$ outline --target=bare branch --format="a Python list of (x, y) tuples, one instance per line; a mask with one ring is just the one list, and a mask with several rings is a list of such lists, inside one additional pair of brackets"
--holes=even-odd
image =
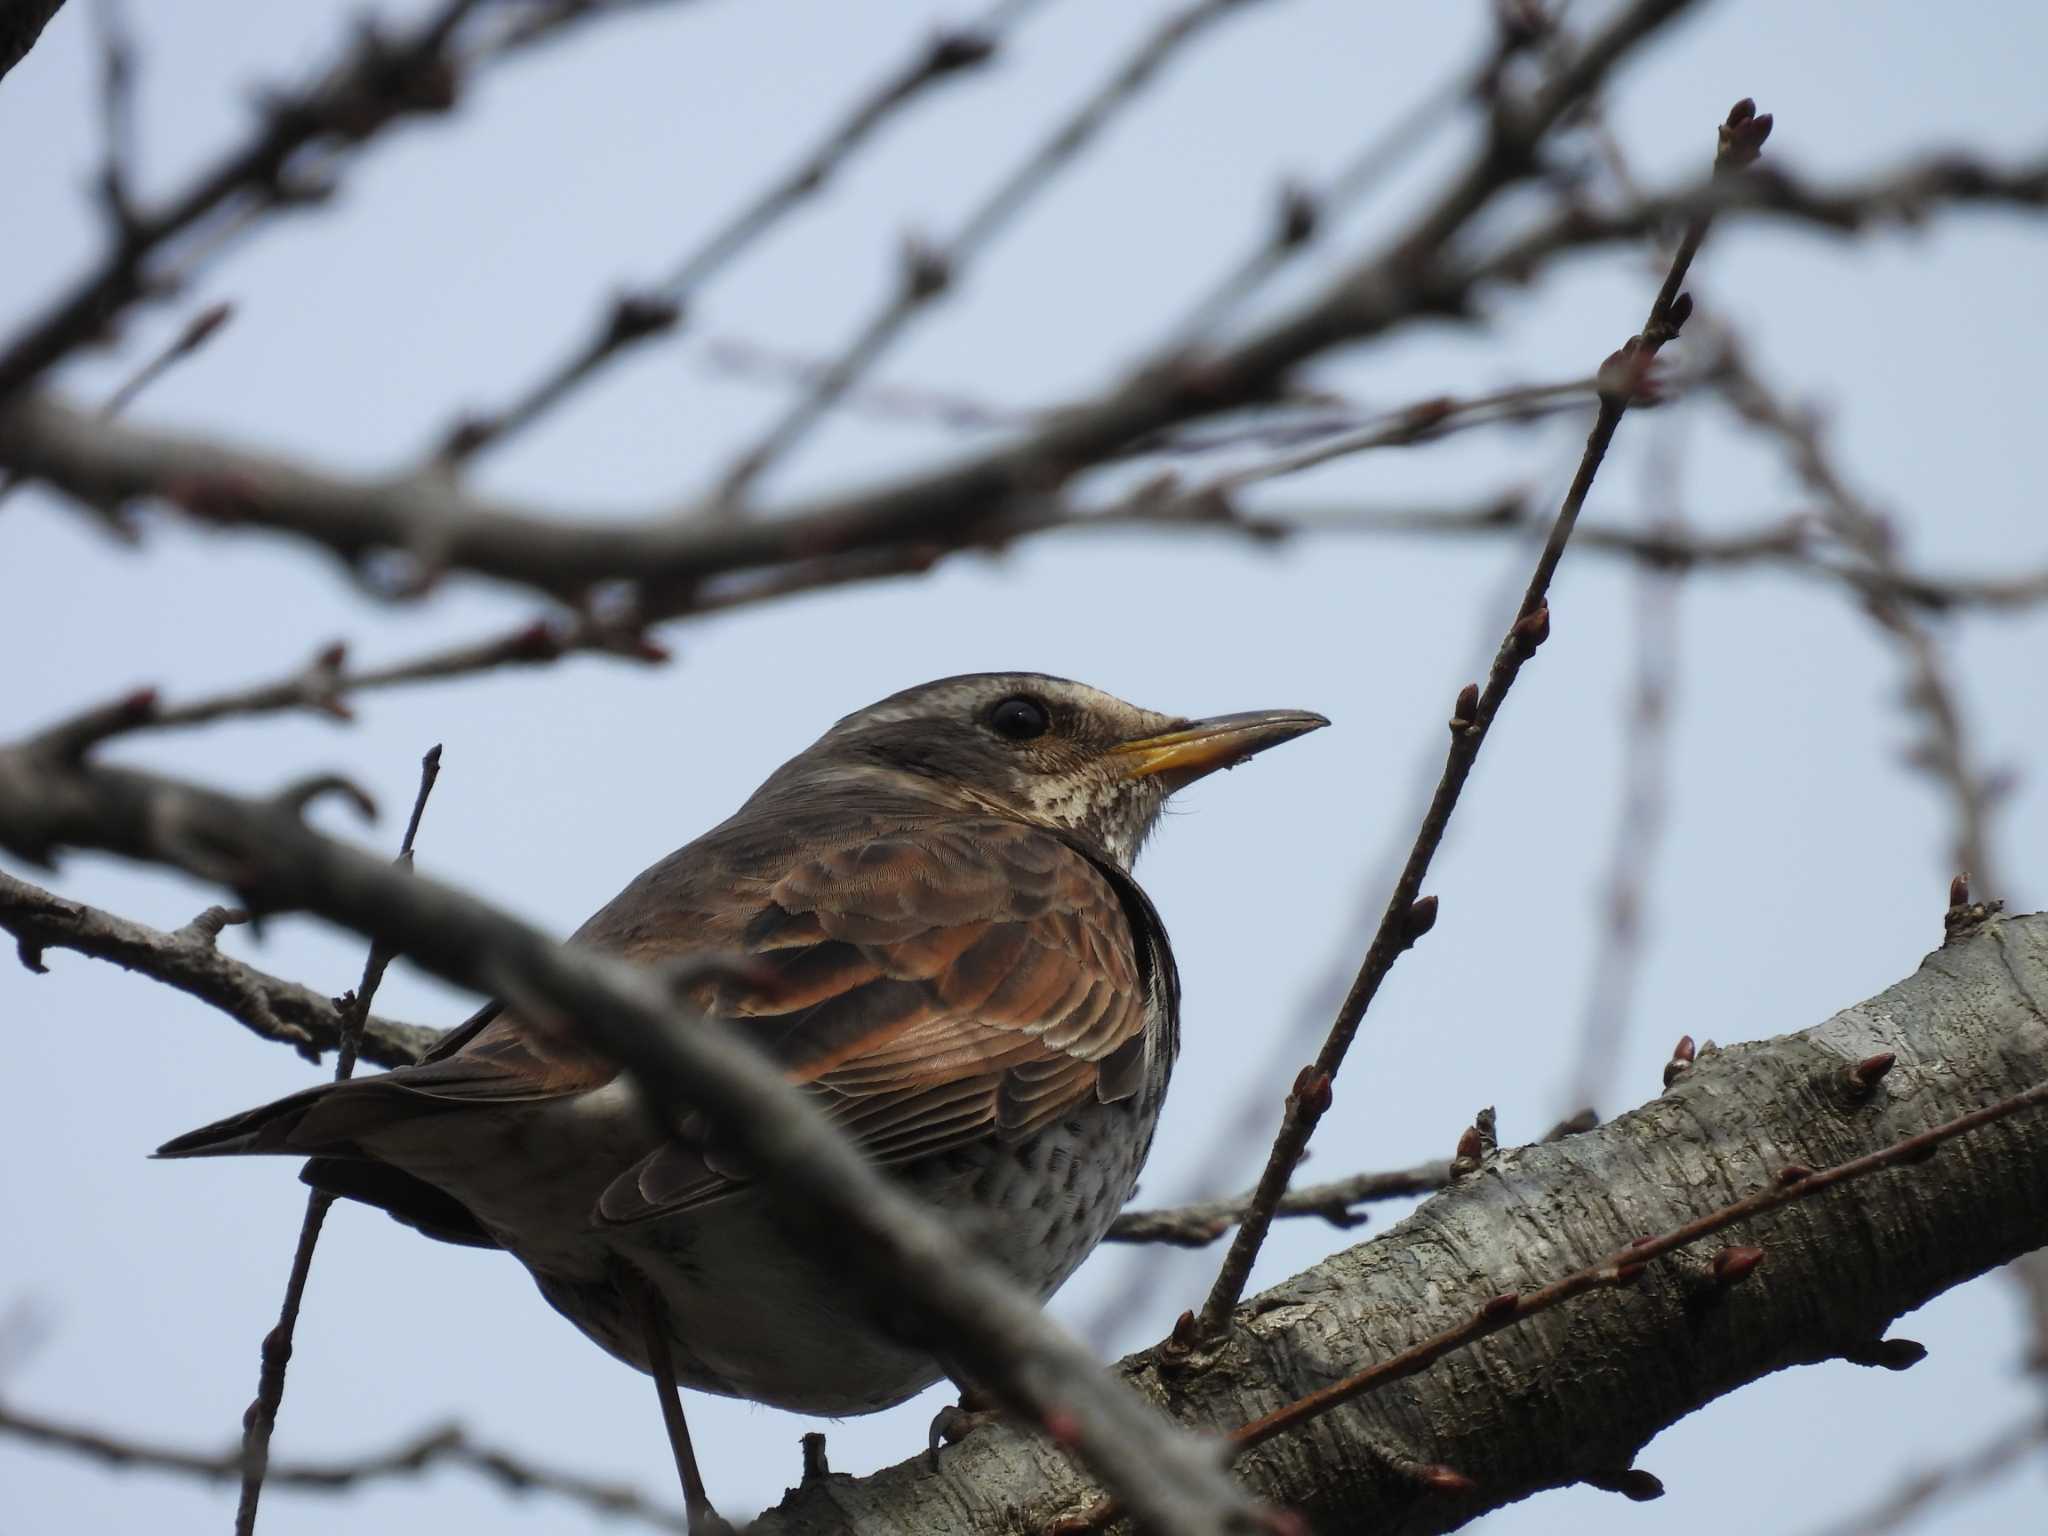
[(791, 450), (854, 383), (884, 354), (916, 315), (959, 281), (975, 257), (1064, 169), (1076, 161), (1115, 114), (1139, 98), (1175, 52), (1248, 0), (1197, 0), (1163, 20), (1124, 63), (978, 204), (949, 244), (941, 248), (910, 241), (904, 251), (903, 270), (895, 293), (875, 312), (812, 387), (756, 444), (740, 455), (712, 497), (715, 507), (729, 509), (742, 503), (751, 485), (773, 462)]
[(268, 101), (250, 138), (217, 160), (160, 207), (135, 209), (124, 234), (68, 291), (0, 347), (0, 399), (14, 395), (75, 348), (105, 338), (126, 306), (152, 295), (151, 259), (173, 241), (223, 213), (245, 205), (271, 210), (304, 205), (326, 194), (293, 178), (290, 164), (300, 152), (320, 142), (358, 145), (404, 117), (448, 111), (457, 97), (460, 79), (450, 42), (477, 0), (442, 0), (431, 15), (401, 37), (385, 38), (367, 27), (317, 80), (303, 90), (280, 94)]
[(1000, 0), (978, 23), (934, 36), (866, 94), (787, 173), (772, 182), (679, 262), (672, 274), (653, 287), (616, 298), (583, 343), (530, 384), (517, 391), (511, 403), (493, 412), (471, 413), (447, 433), (434, 458), (444, 466), (458, 466), (530, 426), (636, 344), (674, 329), (698, 290), (810, 198), (820, 193), (843, 166), (889, 119), (937, 85), (981, 67), (996, 55), (1005, 31), (1042, 0)]
[[(1633, 664), (1622, 726), (1622, 786), (1602, 897), (1601, 929), (1594, 956), (1568, 1102), (1583, 1106), (1608, 1102), (1644, 960), (1646, 919), (1653, 867), (1669, 813), (1673, 699), (1679, 676), (1678, 578), (1670, 566), (1642, 566), (1631, 586), (1632, 631), (1628, 648)], [(1667, 501), (1653, 509), (1649, 532), (1666, 532), (1680, 522), (1676, 496), (1680, 477), (1668, 431), (1646, 460), (1643, 481), (1647, 495)]]
[[(291, 1045), (312, 1062), (341, 1043), (343, 1015), (331, 998), (228, 957), (215, 944), (221, 926), (236, 915), (217, 907), (177, 932), (167, 933), (60, 896), (0, 871), (0, 928), (14, 936), (21, 960), (32, 971), (42, 973), (45, 950), (64, 949), (113, 963), (207, 1002), (265, 1039)], [(420, 1059), (440, 1035), (436, 1030), (372, 1015), (365, 1023), (361, 1051), (363, 1058), (383, 1066), (405, 1065)]]
[[(661, 1529), (684, 1533), (684, 1521), (660, 1503), (631, 1488), (536, 1464), (525, 1457), (474, 1442), (463, 1428), (451, 1424), (415, 1435), (386, 1451), (351, 1459), (314, 1463), (273, 1462), (266, 1473), (269, 1484), (309, 1491), (343, 1491), (367, 1482), (420, 1475), (443, 1465), (460, 1466), (480, 1473), (509, 1493), (544, 1492), (583, 1506), (597, 1514), (637, 1521)], [(80, 1455), (117, 1469), (141, 1469), (190, 1476), (214, 1482), (240, 1478), (246, 1465), (240, 1449), (209, 1454), (111, 1434), (0, 1405), (0, 1433), (37, 1445)]]
[(1901, 596), (1907, 586), (1891, 521), (1854, 491), (1828, 452), (1813, 414), (1793, 409), (1771, 389), (1730, 334), (1723, 342), (1722, 388), (1732, 406), (1750, 423), (1777, 440), (1803, 483), (1820, 498), (1822, 527), (1848, 555), (1851, 568), (1866, 574), (1865, 611), (1899, 650), (1907, 675), (1905, 698), (1908, 711), (1920, 721), (1924, 732), (1907, 759), (1942, 784), (1950, 804), (1953, 828), (1949, 865), (1994, 897), (2003, 896), (2002, 871), (1996, 868), (1991, 823), (1998, 797), (1994, 780), (1978, 768), (1967, 737), (1960, 700), (1934, 634)]
[[(1600, 407), (1576, 473), (1540, 555), (1513, 622), (1497, 650), (1484, 690), (1470, 684), (1461, 692), (1450, 722), (1451, 744), (1441, 778), (1366, 956), (1315, 1062), (1302, 1069), (1286, 1101), (1283, 1119), (1254, 1197), (1200, 1313), (1197, 1332), (1208, 1338), (1223, 1330), (1243, 1291), (1276, 1209), (1331, 1097), (1333, 1081), (1385, 975), (1399, 957), (1436, 921), (1436, 900), (1420, 890), (1486, 735), (1522, 667), (1549, 634), (1548, 588), (1614, 433), (1633, 400), (1651, 384), (1657, 352), (1680, 332), (1692, 309), (1682, 283), (1709, 226), (1702, 216), (1686, 231), (1641, 332), (1611, 356), (1600, 370)], [(1746, 100), (1737, 104), (1722, 127), (1715, 173), (1730, 174), (1752, 163), (1771, 123)]]
[[(1359, 1207), (1373, 1202), (1433, 1192), (1450, 1182), (1450, 1164), (1439, 1160), (1392, 1172), (1369, 1173), (1289, 1190), (1274, 1214), (1279, 1217), (1314, 1217), (1342, 1230), (1353, 1229), (1368, 1220)], [(1253, 1198), (1250, 1192), (1232, 1199), (1202, 1202), (1161, 1209), (1127, 1210), (1119, 1215), (1105, 1240), (1126, 1243), (1158, 1243), (1186, 1247), (1206, 1247), (1241, 1221)]]

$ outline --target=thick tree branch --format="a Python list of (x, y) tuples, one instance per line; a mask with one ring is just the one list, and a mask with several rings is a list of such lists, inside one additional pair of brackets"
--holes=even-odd
[[(1661, 1097), (1590, 1132), (1497, 1154), (1382, 1236), (1338, 1254), (1242, 1306), (1220, 1348), (1190, 1354), (1160, 1347), (1123, 1360), (1121, 1375), (1187, 1423), (1229, 1431), (1461, 1324), (1501, 1292), (1533, 1292), (1652, 1233), (1674, 1230), (1774, 1181), (1788, 1163), (1826, 1169), (2048, 1082), (2048, 914), (1992, 921), (1934, 954), (1906, 981), (1802, 1034), (1703, 1052)], [(1634, 1456), (1659, 1430), (1713, 1399), (1786, 1366), (1836, 1360), (1902, 1364), (1911, 1350), (1873, 1348), (1893, 1319), (1946, 1289), (2048, 1241), (2048, 1110), (2033, 1108), (1948, 1143), (1930, 1161), (1879, 1172), (1745, 1221), (1715, 1241), (1761, 1246), (1765, 1260), (1741, 1285), (1728, 1288), (1682, 1255), (1654, 1262), (1632, 1287), (1586, 1293), (1447, 1356), (1429, 1369), (1253, 1450), (1238, 1466), (1264, 1492), (1303, 1511), (1315, 1528), (1441, 1533), (1534, 1492), (1579, 1481), (1635, 1485)], [(1070, 1468), (1027, 1434), (992, 1427), (946, 1452), (937, 1478), (920, 1461), (794, 1491), (755, 1528), (763, 1536), (815, 1536), (868, 1529), (944, 1529), (970, 1536), (1034, 1528), (1092, 1502)], [(1455, 1467), (1472, 1486), (1436, 1492), (1388, 1467), (1388, 1447), (1414, 1465)], [(1887, 1050), (1897, 1063), (1866, 1095), (1852, 1088), (1848, 1069)]]

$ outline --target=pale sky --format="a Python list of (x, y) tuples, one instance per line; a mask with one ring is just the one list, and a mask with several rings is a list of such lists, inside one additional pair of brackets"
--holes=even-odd
[[(1315, 979), (1355, 963), (1458, 685), (1479, 673), (1526, 548), (1330, 537), (1258, 552), (1203, 537), (1042, 540), (1007, 556), (681, 626), (667, 670), (594, 660), (364, 699), (357, 726), (284, 718), (129, 744), (120, 757), (252, 790), (339, 768), (403, 806), (424, 748), (445, 743), (445, 773), (419, 839), (419, 865), (564, 933), (639, 869), (726, 815), (766, 773), (847, 710), (929, 676), (1000, 666), (1066, 673), (1162, 711), (1315, 707), (1336, 727), (1189, 793), (1138, 870), (1172, 931), (1185, 979), (1184, 1054), (1141, 1199), (1182, 1197), (1255, 1077), (1271, 1108), (1326, 1021)], [(405, 464), (463, 405), (495, 402), (581, 333), (601, 294), (661, 274), (955, 5), (697, 4), (652, 8), (496, 71), (452, 119), (403, 128), (348, 171), (333, 209), (279, 220), (62, 382), (95, 401), (204, 301), (233, 300), (234, 323), (134, 413), (366, 472)], [(207, 1450), (232, 1440), (283, 1282), (304, 1193), (284, 1161), (151, 1164), (165, 1137), (314, 1080), (314, 1069), (185, 998), (81, 957), (52, 953), (49, 977), (1, 968), (0, 1304), (32, 1307), (45, 1334), (0, 1386), (18, 1406)], [(1697, 576), (1682, 591), (1668, 825), (1648, 877), (1648, 953), (1610, 1114), (1648, 1097), (1680, 1033), (1729, 1041), (1804, 1028), (1908, 973), (1941, 936), (1947, 806), (1904, 765), (1899, 666), (1852, 604), (1814, 582), (1753, 573)], [(879, 376), (1029, 406), (1099, 388), (1261, 232), (1279, 178), (1324, 174), (1477, 49), (1485, 8), (1273, 0), (1219, 26), (976, 266)], [(1443, 916), (1377, 1001), (1313, 1153), (1316, 1178), (1446, 1154), (1478, 1105), (1497, 1104), (1505, 1140), (1534, 1137), (1565, 1107), (1617, 811), (1631, 576), (1578, 551), (1554, 590), (1555, 632), (1502, 714), (1432, 881)], [(1937, 570), (2007, 572), (2048, 562), (2037, 494), (2044, 230), (2012, 215), (1969, 214), (1853, 246), (1817, 234), (1738, 230), (1710, 241), (1693, 285), (1790, 395), (1820, 407), (1851, 477), (1898, 518), (1908, 559)], [(646, 510), (706, 485), (786, 398), (703, 367), (708, 337), (820, 352), (848, 337), (886, 290), (903, 230), (945, 231), (1168, 7), (1046, 0), (996, 66), (906, 112), (835, 187), (700, 296), (693, 330), (651, 346), (483, 469), (485, 486), (565, 509)], [(367, 1452), (451, 1418), (490, 1443), (674, 1494), (653, 1388), (558, 1320), (508, 1258), (432, 1244), (365, 1208), (339, 1209), (319, 1251), (274, 1450), (281, 1460)], [(74, 511), (31, 489), (0, 512), (0, 732), (148, 682), (173, 699), (282, 673), (337, 637), (374, 663), (498, 628), (534, 611), (518, 594), (457, 580), (417, 607), (376, 606), (329, 563), (278, 541), (153, 521), (143, 550), (117, 549)], [(1968, 144), (2014, 159), (2048, 143), (2048, 12), (2036, 4), (1715, 4), (1653, 45), (1614, 98), (1616, 130), (1653, 183), (1699, 174), (1728, 103), (1749, 94), (1778, 117), (1770, 154), (1812, 174), (1852, 175), (1919, 148)], [(1903, 1377), (1832, 1364), (1778, 1375), (1667, 1430), (1640, 1458), (1670, 1491), (1653, 1511), (1580, 1489), (1492, 1516), (1499, 1533), (1720, 1532), (1735, 1488), (1757, 1536), (1803, 1536), (1870, 1483), (1969, 1449), (2028, 1408), (2016, 1293), (1992, 1277), (1900, 1323), (1932, 1355)], [(1318, 366), (1313, 379), (1374, 405), (1585, 373), (1640, 323), (1655, 282), (1639, 256), (1617, 253), (1488, 301), (1495, 328), (1420, 327)], [(140, 38), (140, 188), (162, 194), (245, 128), (251, 88), (326, 58), (356, 4), (217, 0), (205, 6), (132, 5)], [(100, 238), (85, 188), (99, 156), (89, 4), (74, 0), (0, 91), (0, 330), (55, 291)], [(1979, 756), (2020, 774), (1997, 828), (2015, 909), (2040, 905), (2048, 827), (2038, 614), (1944, 625)], [(1683, 509), (1707, 527), (1743, 528), (1800, 504), (1783, 463), (1705, 404), (1627, 421), (1587, 517), (1633, 520), (1652, 496), (1653, 448), (1678, 465)], [(1585, 430), (1578, 418), (1341, 463), (1275, 490), (1288, 503), (1459, 502), (1515, 482), (1555, 498)], [(0, 1532), (225, 1529), (234, 1492), (0, 1443)], [(581, 1529), (582, 1513), (448, 1471), (338, 1496), (267, 1492), (264, 1532)], [(696, 1395), (690, 1417), (717, 1502), (735, 1517), (774, 1501), (797, 1474), (798, 1417)], [(771, 501), (933, 462), (960, 444), (939, 429), (841, 413), (765, 490)], [(187, 881), (77, 858), (58, 888), (168, 929), (215, 898)], [(227, 943), (259, 964), (338, 993), (360, 970), (359, 941), (289, 920)], [(1348, 220), (1268, 300), (1303, 293), (1410, 207), (1455, 134)], [(1214, 1253), (1176, 1256), (1099, 1341), (1116, 1352), (1152, 1343), (1208, 1283)], [(827, 1430), (835, 1469), (866, 1471), (920, 1446), (940, 1394)], [(2038, 1468), (1925, 1521), (1929, 1534), (2023, 1529), (2041, 1507)], [(1098, 1322), (1134, 1254), (1101, 1252), (1055, 1302), (1077, 1327)], [(1296, 1222), (1269, 1243), (1257, 1280), (1269, 1284), (1355, 1238)], [(470, 1002), (398, 968), (379, 1011), (453, 1024)], [(1234, 1190), (1262, 1159), (1265, 1133), (1225, 1147)]]

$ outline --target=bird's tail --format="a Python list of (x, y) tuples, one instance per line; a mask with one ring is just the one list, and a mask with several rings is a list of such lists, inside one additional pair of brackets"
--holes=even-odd
[(163, 1158), (265, 1154), (363, 1156), (358, 1138), (417, 1112), (407, 1095), (378, 1077), (318, 1085), (256, 1108), (240, 1112), (167, 1141), (154, 1154)]

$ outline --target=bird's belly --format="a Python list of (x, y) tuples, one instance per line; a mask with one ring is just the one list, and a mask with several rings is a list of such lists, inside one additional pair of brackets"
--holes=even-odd
[[(942, 1364), (916, 1340), (916, 1316), (880, 1314), (844, 1256), (851, 1232), (807, 1230), (763, 1192), (745, 1189), (701, 1207), (629, 1225), (601, 1226), (594, 1216), (599, 1194), (615, 1175), (651, 1149), (653, 1133), (622, 1083), (568, 1100), (504, 1106), (461, 1116), (465, 1139), (455, 1145), (448, 1121), (417, 1121), (379, 1134), (378, 1154), (455, 1195), (529, 1269), (552, 1305), (606, 1351), (641, 1370), (648, 1366), (639, 1320), (616, 1284), (622, 1262), (652, 1281), (665, 1303), (677, 1376), (685, 1386), (832, 1417), (875, 1411), (905, 1400), (943, 1376)], [(910, 1193), (952, 1219), (974, 1245), (1040, 1299), (1051, 1295), (1095, 1248), (1131, 1193), (1151, 1141), (1164, 1082), (1115, 1105), (1087, 1102), (1021, 1144), (981, 1143), (894, 1169)]]
[[(901, 1402), (945, 1375), (941, 1362), (917, 1342), (915, 1313), (880, 1314), (844, 1256), (853, 1234), (793, 1230), (762, 1194), (743, 1193), (704, 1208), (618, 1230), (638, 1267), (659, 1285), (670, 1317), (679, 1373), (685, 1384), (797, 1411), (836, 1416), (872, 1412)], [(1157, 1118), (1157, 1096), (1117, 1105), (1085, 1104), (1064, 1120), (1015, 1147), (987, 1144), (914, 1163), (896, 1172), (909, 1191), (955, 1220), (976, 1247), (1041, 1299), (1052, 1294), (1096, 1247), (1134, 1188)]]

